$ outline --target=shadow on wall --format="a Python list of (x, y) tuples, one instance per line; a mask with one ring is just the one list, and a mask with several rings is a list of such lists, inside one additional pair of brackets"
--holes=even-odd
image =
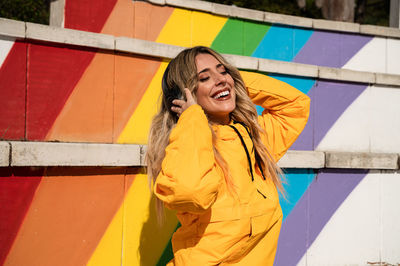
[(167, 209), (165, 209), (165, 220), (161, 225), (157, 220), (157, 215), (155, 206), (156, 200), (154, 195), (152, 195), (149, 205), (149, 216), (147, 220), (143, 225), (140, 238), (139, 254), (140, 256), (140, 265), (144, 266), (165, 265), (173, 258), (173, 253), (170, 239), (173, 233), (180, 225), (178, 224), (175, 212)]

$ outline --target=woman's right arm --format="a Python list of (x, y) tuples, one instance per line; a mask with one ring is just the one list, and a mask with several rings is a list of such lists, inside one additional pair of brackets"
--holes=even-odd
[(185, 110), (181, 115), (176, 126), (171, 132), (165, 156), (162, 163), (162, 167), (155, 183), (154, 190), (155, 195), (166, 204), (168, 208), (180, 211), (185, 211), (195, 213), (201, 213), (208, 209), (214, 202), (223, 177), (222, 171), (217, 165), (214, 156), (211, 131), (208, 124), (208, 121), (202, 109), (199, 105), (195, 104)]

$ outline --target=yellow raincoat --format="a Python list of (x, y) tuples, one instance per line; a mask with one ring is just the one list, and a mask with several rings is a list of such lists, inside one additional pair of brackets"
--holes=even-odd
[[(245, 128), (240, 124), (231, 123), (240, 133), (250, 154), (254, 176), (253, 182), (249, 170), (249, 162), (238, 134), (228, 125), (214, 125), (213, 129), (217, 138), (216, 147), (226, 161), (239, 198), (235, 198), (228, 192), (222, 170), (217, 164), (214, 157), (211, 131), (206, 117), (200, 105), (192, 105), (182, 113), (176, 126), (170, 134), (170, 142), (166, 149), (166, 154), (162, 164), (162, 168), (154, 187), (154, 193), (169, 208), (177, 211), (177, 216), (182, 226), (174, 234), (172, 238), (174, 259), (167, 265), (273, 265), (282, 219), (282, 213), (276, 188), (271, 179), (264, 180), (256, 164), (252, 142)], [(309, 97), (286, 83), (257, 73), (241, 72), (250, 97), (255, 104), (260, 105), (265, 109), (258, 122), (267, 134), (262, 136), (263, 141), (272, 155), (278, 161), (296, 139), (305, 126), (309, 113)]]

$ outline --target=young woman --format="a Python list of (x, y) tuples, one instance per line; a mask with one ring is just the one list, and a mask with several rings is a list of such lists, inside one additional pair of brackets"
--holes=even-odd
[[(239, 71), (231, 65), (219, 54), (209, 48), (200, 46), (184, 50), (170, 62), (163, 78), (163, 97), (161, 109), (153, 120), (150, 132), (147, 155), (148, 174), (151, 179), (158, 202), (159, 212), (163, 211), (162, 206), (176, 210), (181, 226), (174, 234), (172, 239), (174, 259), (167, 265), (273, 265), (282, 218), (277, 189), (282, 190), (279, 168), (276, 163), (296, 139), (305, 126), (309, 112), (309, 97), (287, 84), (261, 74)], [(258, 117), (254, 104), (260, 105), (265, 109), (262, 115)]]

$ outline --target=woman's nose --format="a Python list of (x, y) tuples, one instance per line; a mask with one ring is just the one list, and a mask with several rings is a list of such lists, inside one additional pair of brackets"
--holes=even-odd
[(223, 84), (227, 83), (226, 82), (226, 75), (219, 73), (218, 73), (215, 78), (215, 81), (216, 85)]

